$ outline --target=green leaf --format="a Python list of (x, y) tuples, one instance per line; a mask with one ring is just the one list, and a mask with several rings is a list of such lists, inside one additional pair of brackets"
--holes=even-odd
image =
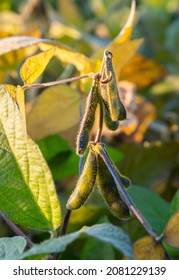
[(171, 204), (171, 208), (172, 214), (176, 212), (178, 209), (179, 211), (179, 189), (175, 194), (172, 200)]
[(36, 245), (32, 248), (26, 252), (22, 254), (20, 258), (22, 259), (31, 256), (39, 254), (48, 254), (58, 252), (62, 252), (66, 249), (67, 245), (71, 243), (76, 239), (80, 237), (90, 236), (107, 243), (112, 245), (118, 250), (126, 256), (130, 257), (128, 258), (133, 258), (132, 244), (127, 234), (121, 229), (116, 226), (109, 224), (105, 223), (107, 224), (101, 224), (90, 227), (84, 227), (80, 230), (76, 232), (61, 237), (48, 240), (43, 242), (39, 245)]
[(43, 72), (50, 60), (53, 56), (55, 52), (56, 48), (55, 47), (48, 49), (48, 50), (27, 58), (23, 64), (20, 69), (20, 75), (25, 85), (26, 84), (32, 84)]
[(8, 91), (1, 87), (0, 98), (0, 179), (0, 210), (10, 219), (16, 223), (35, 228), (42, 229), (50, 229), (57, 228), (60, 223), (61, 215), (60, 206), (50, 171), (37, 145), (30, 139), (26, 133), (23, 120), (16, 102), (12, 98)]
[(114, 250), (111, 244), (105, 243), (94, 238), (88, 238), (85, 243), (83, 247), (80, 255), (80, 259), (85, 260), (103, 260), (101, 259), (110, 260), (114, 260), (115, 258)]
[[(80, 254), (80, 259), (87, 260), (100, 260), (104, 259), (109, 260), (114, 260), (115, 258), (115, 254), (113, 246), (111, 244), (105, 243), (92, 237), (89, 237), (85, 242)], [(98, 223), (102, 224), (103, 223), (108, 223), (109, 221), (110, 220), (106, 217), (108, 216), (102, 216), (98, 221)], [(99, 249), (100, 247), (100, 251)]]
[(67, 151), (71, 151), (70, 144), (69, 146), (68, 142), (59, 136), (57, 135), (53, 135), (48, 137), (47, 137), (38, 141), (37, 143), (44, 157), (47, 161), (51, 160), (53, 157), (60, 153), (67, 152)]
[(159, 235), (162, 233), (165, 226), (170, 216), (170, 207), (169, 203), (162, 199), (160, 196), (153, 192), (143, 187), (135, 186), (133, 186), (127, 190), (128, 193), (136, 206), (145, 218), (155, 232)]
[(110, 157), (114, 163), (120, 161), (122, 158), (123, 160), (124, 155), (120, 150), (120, 149), (113, 148), (111, 147), (107, 147), (106, 145), (106, 150)]
[(75, 152), (68, 152), (70, 151), (62, 153), (59, 154), (48, 162), (48, 164), (51, 170), (54, 180), (58, 180), (63, 178), (77, 174), (78, 174), (78, 172), (79, 158)]
[(50, 135), (58, 133), (58, 132), (66, 130), (72, 127), (79, 122), (79, 107), (81, 99), (79, 92), (66, 85), (59, 85), (54, 87), (47, 89), (39, 96), (32, 108), (27, 118), (27, 129), (29, 133), (32, 138), (38, 140)]
[(131, 144), (133, 143), (127, 144), (123, 144), (119, 146), (121, 152), (125, 153), (125, 157), (121, 160), (119, 165), (119, 169), (122, 173), (126, 173), (126, 176), (129, 177), (134, 184), (150, 187), (154, 185), (156, 181), (161, 180), (163, 177), (165, 180), (173, 166), (175, 166), (179, 152), (179, 143), (172, 141), (173, 142), (151, 144), (148, 148), (141, 145)]
[(16, 237), (8, 238), (0, 238), (0, 260), (15, 260), (19, 258), (20, 254), (22, 254), (26, 246), (26, 242), (25, 238), (18, 236)]

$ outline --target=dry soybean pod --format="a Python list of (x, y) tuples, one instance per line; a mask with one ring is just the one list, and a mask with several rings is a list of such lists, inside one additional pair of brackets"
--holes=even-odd
[(87, 199), (90, 194), (92, 191), (95, 183), (97, 170), (96, 157), (93, 151), (90, 150), (85, 163), (84, 166), (82, 173), (79, 178), (76, 185), (75, 189), (68, 200), (66, 207), (71, 210), (77, 209), (81, 207)]
[[(119, 219), (123, 219), (125, 220), (130, 218), (131, 216), (130, 210), (128, 206), (120, 194), (114, 180), (107, 167), (100, 155), (100, 154), (96, 152), (97, 170), (96, 182), (99, 189), (101, 193), (109, 208), (113, 215), (118, 217)], [(93, 150), (94, 145), (91, 145), (91, 149)], [(94, 146), (99, 145), (98, 143)]]
[(101, 90), (101, 94), (105, 104), (109, 109), (110, 114), (111, 118), (113, 121), (122, 120), (126, 119), (126, 111), (124, 106), (120, 99), (119, 95), (118, 86), (114, 70), (113, 68), (112, 59), (113, 56), (111, 52), (107, 50), (104, 51), (104, 56), (100, 72), (101, 77), (100, 84)]
[(99, 76), (100, 75), (96, 74), (93, 79), (93, 81), (91, 89), (89, 94), (87, 98), (86, 104), (85, 111), (83, 118), (81, 122), (79, 132), (77, 138), (77, 144), (76, 151), (78, 155), (83, 155), (87, 147), (89, 139), (89, 135), (91, 130), (94, 123), (95, 117), (95, 113), (97, 106), (99, 98), (98, 94), (99, 84)]

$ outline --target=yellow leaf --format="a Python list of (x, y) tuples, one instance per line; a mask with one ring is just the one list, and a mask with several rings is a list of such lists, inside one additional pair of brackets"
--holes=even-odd
[(165, 252), (161, 244), (155, 242), (155, 240), (151, 237), (149, 236), (145, 236), (138, 240), (134, 243), (134, 254), (136, 259), (139, 260), (164, 260), (165, 258)]
[[(55, 55), (59, 60), (65, 63), (69, 63), (74, 65), (77, 69), (78, 71), (83, 72), (85, 68), (90, 69), (91, 62), (89, 58), (82, 54), (69, 49), (61, 46), (58, 46), (56, 50)], [(49, 49), (51, 45), (49, 44), (44, 43), (40, 43), (39, 45), (40, 49), (44, 51)]]
[(21, 113), (22, 117), (24, 120), (24, 124), (26, 125), (25, 107), (24, 91), (22, 87), (18, 85), (16, 88), (15, 86), (8, 84), (3, 84), (3, 87), (10, 93), (13, 98), (17, 103), (19, 109)]
[(15, 86), (8, 84), (3, 84), (3, 86), (11, 95), (14, 99), (15, 101), (16, 99), (16, 94), (17, 88)]
[(32, 108), (27, 118), (27, 129), (31, 137), (36, 140), (40, 139), (46, 136), (54, 134), (72, 127), (79, 122), (79, 107), (81, 99), (79, 92), (66, 85), (59, 85), (45, 90), (38, 98)]
[(164, 237), (166, 241), (170, 246), (175, 248), (179, 248), (179, 211), (177, 211), (170, 219), (167, 225), (164, 233)]
[(50, 60), (53, 56), (55, 52), (56, 48), (54, 47), (53, 47), (39, 54), (37, 54), (26, 59), (20, 70), (20, 75), (25, 84), (32, 84), (43, 72)]
[(134, 23), (135, 12), (136, 8), (136, 1), (134, 0), (132, 0), (130, 13), (126, 23), (122, 30), (120, 32), (117, 36), (113, 41), (114, 42), (118, 44), (120, 44), (129, 40), (131, 36), (132, 31)]
[(17, 86), (16, 97), (16, 101), (19, 107), (19, 109), (21, 113), (22, 117), (24, 121), (25, 128), (26, 130), (26, 121), (25, 106), (25, 99), (24, 92), (23, 88), (19, 85)]
[(138, 49), (141, 45), (143, 41), (143, 39), (135, 39), (137, 40), (128, 41), (121, 43), (113, 43), (109, 46), (109, 50), (113, 53), (113, 64), (115, 71), (117, 77), (119, 77), (121, 71), (128, 62), (136, 53)]
[[(24, 49), (22, 50), (17, 50), (11, 51), (8, 53), (3, 54), (0, 58), (0, 72), (3, 74), (7, 72), (15, 70), (25, 56), (26, 55), (26, 51)], [(15, 72), (13, 72), (14, 76), (17, 75)]]
[(96, 71), (99, 71), (101, 62), (103, 55), (105, 49), (107, 49), (113, 53), (113, 65), (115, 72), (115, 73), (118, 78), (121, 71), (128, 62), (135, 54), (142, 43), (144, 39), (138, 39), (130, 41), (130, 39), (134, 23), (135, 11), (136, 4), (135, 0), (132, 0), (130, 13), (126, 23), (124, 27), (114, 39), (111, 43), (104, 48), (102, 48), (96, 52), (93, 56), (93, 59), (96, 59)]
[(159, 64), (153, 60), (145, 57), (141, 55), (138, 54), (133, 57), (132, 58), (122, 70), (120, 74), (120, 79), (129, 81), (135, 84), (140, 88), (143, 88), (148, 86), (154, 82), (160, 79), (164, 76), (166, 72), (164, 68)]

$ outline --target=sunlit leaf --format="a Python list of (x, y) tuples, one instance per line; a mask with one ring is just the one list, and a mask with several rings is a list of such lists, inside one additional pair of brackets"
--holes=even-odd
[(16, 223), (23, 225), (40, 229), (50, 229), (59, 227), (61, 217), (60, 208), (55, 188), (50, 171), (37, 145), (30, 139), (26, 133), (23, 120), (17, 104), (11, 96), (8, 91), (1, 87), (0, 98), (0, 169), (0, 175), (1, 179), (0, 184), (0, 210), (10, 219)]
[(115, 43), (115, 42), (113, 43), (108, 47), (109, 49), (113, 54), (113, 61), (115, 72), (117, 77), (119, 77), (120, 73), (123, 68), (127, 63), (135, 54), (143, 42), (143, 39), (137, 39), (135, 40), (124, 42), (121, 44)]
[(136, 5), (136, 1), (134, 0), (132, 0), (130, 13), (126, 23), (122, 30), (120, 32), (114, 40), (113, 42), (118, 43), (116, 44), (120, 44), (129, 40), (130, 39), (133, 28), (134, 22), (135, 13)]
[(73, 126), (79, 122), (79, 106), (81, 98), (79, 93), (77, 91), (66, 85), (59, 85), (52, 88), (47, 89), (40, 95), (35, 103), (32, 108), (27, 118), (27, 129), (32, 138), (37, 140), (42, 138), (59, 132), (67, 129)]
[(136, 259), (139, 260), (164, 260), (165, 258), (165, 252), (161, 245), (161, 244), (155, 242), (155, 241), (152, 237), (148, 236), (146, 236), (138, 240), (134, 243), (134, 254)]
[(75, 240), (80, 237), (84, 237), (88, 236), (93, 237), (101, 241), (106, 242), (111, 245), (122, 253), (130, 258), (133, 258), (132, 245), (130, 240), (128, 236), (123, 230), (118, 227), (111, 224), (101, 224), (95, 225), (91, 227), (84, 227), (80, 230), (76, 232), (57, 238), (53, 239), (50, 239), (41, 243), (40, 245), (36, 245), (32, 248), (23, 254), (22, 253), (21, 258), (26, 258), (26, 257), (35, 255), (40, 254), (53, 253), (58, 252), (62, 252), (66, 249), (67, 245), (71, 243)]
[[(56, 50), (55, 55), (58, 59), (64, 63), (68, 63), (73, 64), (81, 73), (85, 68), (90, 69), (91, 67), (91, 63), (90, 59), (81, 53), (74, 51), (68, 48), (62, 48), (60, 45), (59, 47), (57, 46), (58, 47)], [(40, 49), (44, 51), (49, 49), (50, 47), (50, 45), (48, 44), (43, 43), (39, 44)]]
[(25, 100), (24, 91), (22, 87), (18, 85), (17, 87), (16, 96), (16, 101), (18, 105), (19, 109), (24, 120), (24, 124), (26, 127), (26, 122), (25, 107)]
[(3, 84), (3, 86), (11, 95), (14, 99), (16, 102), (16, 95), (17, 87), (9, 84)]
[(104, 48), (102, 48), (96, 52), (93, 56), (94, 59), (95, 57), (98, 61), (97, 62), (97, 66), (96, 70), (99, 71), (98, 68), (100, 68), (100, 64), (99, 59), (101, 60), (105, 49), (109, 49), (113, 54), (113, 63), (116, 75), (118, 77), (121, 70), (134, 55), (143, 41), (142, 39), (133, 40), (131, 41), (129, 40), (131, 36), (134, 24), (135, 8), (136, 5), (135, 0), (132, 0), (131, 9), (128, 19), (124, 27), (114, 39), (111, 43)]
[(175, 248), (179, 248), (179, 211), (177, 211), (170, 219), (165, 229), (164, 233), (164, 237), (166, 241), (170, 246)]
[(50, 60), (53, 56), (55, 54), (56, 48), (50, 48), (49, 50), (45, 51), (30, 57), (26, 59), (22, 66), (21, 67), (20, 71), (20, 75), (25, 85), (26, 84), (30, 84), (34, 82), (43, 72)]
[(26, 241), (24, 237), (16, 236), (18, 237), (13, 237), (9, 238), (9, 237), (4, 238), (0, 238), (0, 260), (13, 260), (18, 259), (20, 255), (24, 250), (26, 246)]
[(16, 101), (22, 116), (24, 120), (24, 125), (26, 128), (26, 121), (25, 110), (25, 106), (24, 91), (22, 87), (18, 85), (17, 87), (16, 87), (12, 85), (7, 84), (3, 84), (3, 86), (11, 95), (15, 101)]
[[(22, 49), (24, 50), (16, 50), (3, 54), (0, 58), (0, 71), (3, 73), (7, 73), (7, 72), (15, 70), (17, 67), (22, 61), (22, 60), (26, 54), (26, 50)], [(1, 39), (0, 41), (1, 43)], [(15, 73), (14, 74), (15, 76)]]

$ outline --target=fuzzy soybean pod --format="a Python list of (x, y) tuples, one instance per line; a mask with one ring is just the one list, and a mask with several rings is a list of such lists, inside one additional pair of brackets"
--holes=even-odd
[(105, 50), (101, 68), (100, 73), (101, 77), (100, 82), (100, 87), (101, 95), (105, 104), (109, 111), (112, 121), (122, 120), (126, 119), (126, 111), (124, 106), (120, 99), (119, 94), (118, 86), (115, 74), (113, 67), (112, 60), (113, 56), (111, 52), (107, 50)]
[(130, 187), (131, 183), (131, 181), (125, 176), (119, 173), (119, 176), (121, 180), (123, 186), (126, 188)]
[(106, 126), (109, 130), (114, 131), (118, 128), (119, 125), (119, 121), (113, 121), (111, 118), (108, 107), (107, 108), (103, 101), (102, 100), (103, 111), (104, 117), (104, 122)]
[(98, 91), (99, 89), (99, 78), (98, 74), (96, 74), (93, 79), (93, 81), (91, 89), (87, 98), (85, 109), (85, 112), (82, 119), (80, 126), (79, 132), (77, 138), (77, 142), (76, 151), (78, 155), (83, 155), (87, 147), (89, 140), (89, 135), (94, 123), (95, 118), (95, 114), (99, 99)]
[(99, 189), (112, 214), (120, 219), (121, 219), (125, 220), (130, 218), (131, 216), (130, 210), (128, 206), (124, 200), (119, 192), (119, 191), (112, 176), (103, 160), (100, 155), (101, 154), (96, 153), (97, 167), (97, 173), (96, 182)]
[(90, 150), (85, 163), (84, 166), (82, 173), (79, 178), (76, 185), (75, 189), (71, 195), (67, 203), (66, 207), (71, 210), (74, 210), (80, 208), (85, 202), (89, 196), (93, 189), (95, 183), (97, 171), (97, 168), (96, 157), (93, 151)]

